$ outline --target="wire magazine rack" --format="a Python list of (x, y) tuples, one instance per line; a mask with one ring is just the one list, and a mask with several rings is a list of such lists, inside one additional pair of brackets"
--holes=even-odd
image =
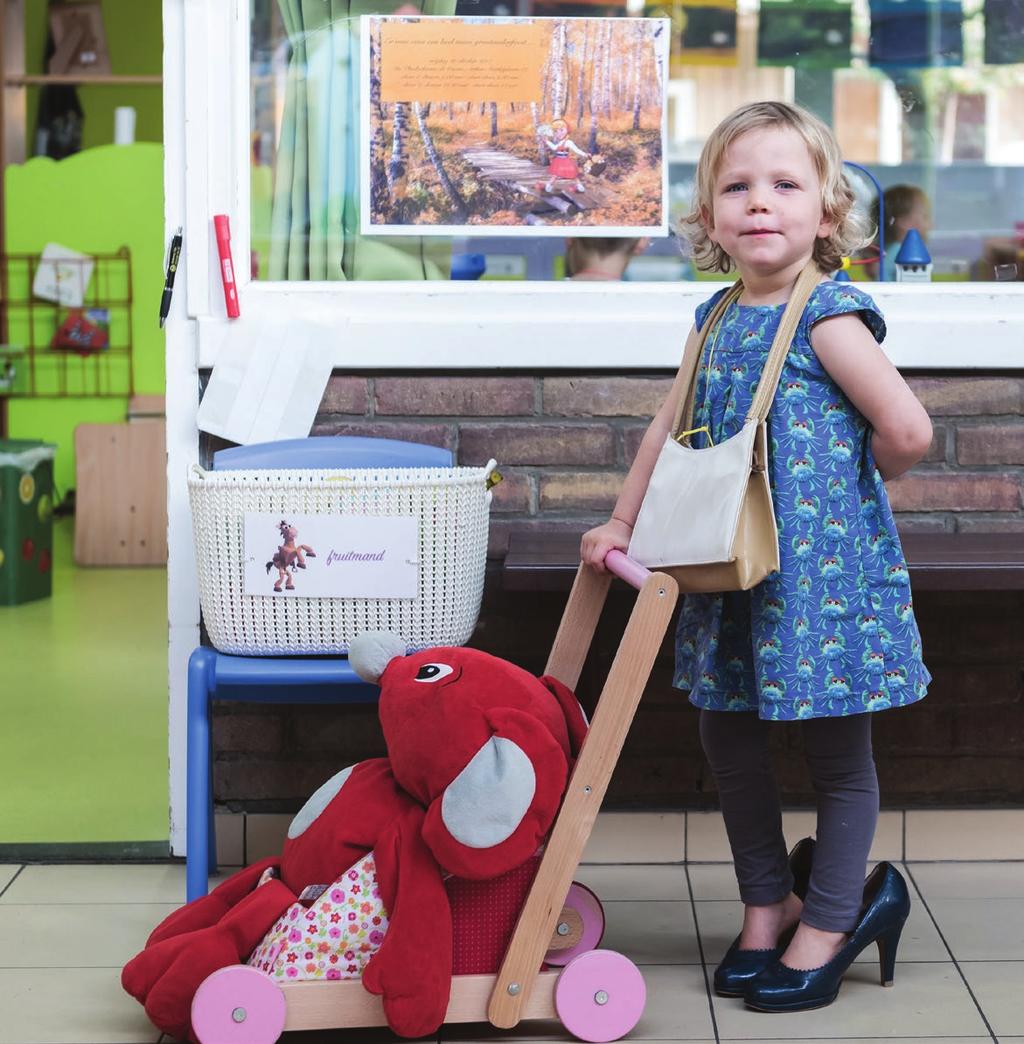
[[(0, 253), (0, 327), (4, 343), (0, 345), (0, 396), (11, 398), (127, 398), (133, 394), (132, 274), (130, 249), (123, 247), (112, 253), (94, 253), (79, 259), (63, 257), (55, 267), (57, 296), (62, 296), (60, 290), (61, 270), (72, 270), (76, 286), (86, 282), (81, 307), (36, 297), (32, 289), (41, 266), (48, 264), (38, 253)], [(78, 312), (92, 324), (102, 317), (107, 326), (107, 344), (102, 347), (55, 347), (51, 344), (58, 329)], [(85, 265), (91, 266), (91, 274), (82, 270)]]

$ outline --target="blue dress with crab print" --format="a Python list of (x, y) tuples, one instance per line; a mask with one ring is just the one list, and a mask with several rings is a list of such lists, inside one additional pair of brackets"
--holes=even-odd
[[(923, 698), (931, 676), (924, 664), (905, 561), (884, 486), (871, 453), (869, 425), (825, 371), (810, 344), (810, 328), (822, 318), (856, 312), (879, 342), (885, 337), (884, 319), (869, 295), (848, 283), (825, 281), (815, 289), (800, 320), (769, 415), (769, 475), (779, 536), (781, 569), (748, 592), (685, 596), (677, 630), (675, 686), (690, 690), (690, 702), (703, 709), (758, 712), (762, 719), (788, 720), (849, 715), (906, 705)], [(693, 426), (708, 424), (715, 445), (740, 431), (785, 305), (732, 305), (707, 341), (698, 374)], [(696, 309), (699, 330), (722, 290)], [(694, 447), (707, 446), (706, 434), (693, 436)], [(715, 341), (710, 374), (707, 368), (711, 342)]]

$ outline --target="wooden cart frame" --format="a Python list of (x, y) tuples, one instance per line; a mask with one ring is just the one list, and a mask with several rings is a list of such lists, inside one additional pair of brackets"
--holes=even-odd
[[(572, 689), (577, 685), (614, 574), (636, 588), (639, 593), (613, 661), (542, 858), (498, 974), (454, 975), (445, 1023), (488, 1022), (497, 1028), (512, 1029), (523, 1019), (556, 1019), (555, 986), (564, 969), (540, 971), (550, 947), (565, 900), (677, 601), (678, 585), (668, 574), (650, 572), (615, 550), (605, 560), (609, 572), (601, 573), (580, 565), (544, 671)], [(367, 993), (359, 979), (334, 981), (306, 981), (270, 986), (285, 999), (284, 1031), (386, 1026), (381, 997)], [(245, 1023), (258, 1005), (248, 1011), (240, 1004), (231, 1010), (235, 1023)]]

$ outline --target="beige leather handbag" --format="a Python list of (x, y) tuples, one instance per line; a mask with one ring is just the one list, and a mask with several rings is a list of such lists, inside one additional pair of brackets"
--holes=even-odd
[(768, 454), (767, 418), (789, 347), (809, 296), (822, 277), (813, 262), (801, 272), (782, 316), (742, 430), (727, 441), (698, 450), (690, 446), (697, 369), (708, 337), (724, 317), (726, 310), (744, 290), (740, 280), (721, 298), (704, 323), (695, 345), (685, 354), (679, 371), (688, 378), (669, 434), (658, 458), (631, 537), (628, 555), (646, 567), (671, 574), (684, 592), (707, 593), (750, 589), (779, 567), (778, 537), (767, 470)]

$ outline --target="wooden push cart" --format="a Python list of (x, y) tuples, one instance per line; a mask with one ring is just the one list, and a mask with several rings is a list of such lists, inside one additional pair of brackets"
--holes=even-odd
[[(652, 573), (615, 550), (606, 559), (609, 575), (580, 566), (544, 672), (575, 689), (614, 573), (639, 591), (539, 866), (498, 974), (454, 975), (445, 1023), (489, 1022), (495, 1027), (511, 1029), (524, 1019), (559, 1019), (572, 1034), (585, 1041), (613, 1041), (628, 1033), (640, 1019), (645, 1001), (645, 986), (639, 970), (625, 957), (612, 951), (586, 948), (587, 938), (599, 938), (603, 920), (588, 900), (589, 892), (572, 881), (676, 603), (678, 591), (675, 581), (664, 573)], [(386, 1026), (381, 998), (368, 993), (358, 979), (277, 984), (257, 968), (241, 965), (217, 970), (202, 983), (192, 1005), (193, 1030), (202, 1044), (271, 1044), (286, 1030)], [(560, 951), (575, 955), (557, 970), (539, 970)]]

